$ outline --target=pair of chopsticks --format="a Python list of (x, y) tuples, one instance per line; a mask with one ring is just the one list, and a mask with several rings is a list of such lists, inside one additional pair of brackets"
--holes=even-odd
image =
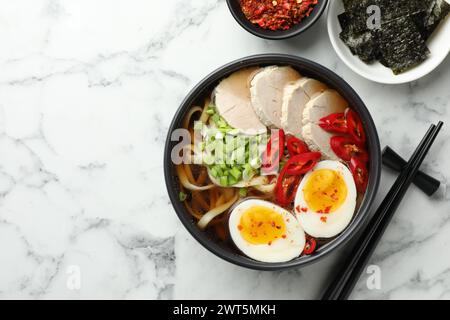
[(346, 300), (349, 296), (387, 227), (392, 218), (417, 174), (420, 167), (443, 126), (443, 122), (440, 122), (436, 125), (432, 125), (419, 145), (411, 158), (395, 182), (363, 233), (355, 247), (349, 256), (348, 260), (343, 263), (343, 266), (329, 286), (321, 300)]

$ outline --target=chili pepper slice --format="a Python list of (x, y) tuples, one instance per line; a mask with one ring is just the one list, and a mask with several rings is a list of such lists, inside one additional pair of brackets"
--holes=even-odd
[(330, 115), (319, 120), (319, 126), (324, 130), (328, 132), (335, 133), (348, 133), (348, 128), (345, 113), (335, 113)]
[(345, 116), (349, 133), (358, 145), (363, 146), (365, 145), (366, 141), (366, 136), (364, 128), (362, 123), (359, 117), (356, 113), (356, 112), (349, 108), (349, 109), (346, 110)]
[(297, 190), (301, 180), (301, 175), (289, 175), (287, 172), (287, 166), (285, 166), (278, 177), (276, 186), (275, 190), (275, 194), (276, 202), (283, 207), (290, 205), (294, 200)]
[(287, 148), (291, 157), (295, 156), (300, 154), (309, 152), (309, 149), (305, 142), (293, 136), (289, 136), (287, 139)]
[(367, 187), (369, 176), (368, 170), (366, 164), (359, 159), (355, 157), (353, 157), (350, 161), (350, 169), (353, 175), (356, 185), (358, 192), (363, 193), (365, 192)]
[(308, 236), (307, 235), (305, 247), (303, 251), (303, 255), (310, 255), (315, 252), (315, 251), (317, 247), (317, 242), (315, 238)]
[(268, 142), (266, 150), (263, 155), (262, 169), (267, 173), (272, 172), (280, 162), (284, 154), (285, 135), (283, 130), (278, 130), (277, 134), (272, 134)]
[(364, 148), (359, 146), (351, 137), (339, 136), (335, 136), (330, 139), (330, 144), (332, 149), (338, 157), (345, 161), (350, 161), (352, 157), (357, 158), (363, 162), (369, 162), (369, 154)]
[(307, 153), (300, 154), (293, 157), (287, 162), (286, 166), (286, 170), (287, 174), (292, 175), (301, 175), (305, 174), (314, 168), (319, 160), (320, 160), (322, 156), (320, 152), (309, 152)]

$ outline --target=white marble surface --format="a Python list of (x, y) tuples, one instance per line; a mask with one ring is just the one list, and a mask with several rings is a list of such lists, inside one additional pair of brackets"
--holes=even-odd
[[(0, 0), (0, 298), (104, 298), (184, 299), (237, 298), (298, 299), (317, 298), (343, 256), (342, 250), (305, 269), (274, 273), (255, 272), (236, 267), (216, 258), (193, 240), (178, 221), (169, 201), (163, 181), (162, 152), (168, 125), (181, 100), (198, 81), (215, 68), (234, 59), (251, 54), (273, 52), (290, 53), (312, 59), (334, 70), (352, 84), (368, 105), (378, 126), (382, 145), (389, 144), (408, 157), (432, 121), (443, 119), (448, 124), (426, 162), (425, 169), (446, 183), (450, 180), (450, 115), (449, 111), (450, 59), (446, 60), (434, 73), (415, 83), (399, 86), (382, 86), (362, 79), (341, 64), (331, 48), (323, 19), (303, 36), (288, 41), (268, 42), (249, 35), (234, 22), (223, 0), (77, 0)], [(372, 260), (382, 271), (381, 290), (367, 290), (365, 275), (352, 297), (357, 299), (374, 298), (450, 298), (450, 195), (429, 199), (412, 187)], [(395, 176), (387, 171), (383, 176), (379, 199), (387, 190)], [(73, 277), (79, 274), (81, 280), (79, 287)]]

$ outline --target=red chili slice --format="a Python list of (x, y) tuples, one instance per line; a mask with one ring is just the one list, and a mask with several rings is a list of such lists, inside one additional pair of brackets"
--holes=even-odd
[(292, 175), (304, 175), (315, 167), (317, 163), (321, 158), (321, 153), (317, 152), (310, 152), (306, 153), (300, 154), (293, 157), (287, 162), (286, 167), (285, 165), (287, 174)]
[(276, 202), (280, 205), (284, 207), (289, 206), (293, 202), (299, 185), (301, 180), (301, 176), (297, 175), (289, 175), (287, 172), (287, 166), (285, 166), (278, 177), (276, 186), (275, 191)]
[(367, 151), (363, 148), (358, 145), (352, 138), (343, 136), (335, 136), (331, 138), (330, 143), (332, 149), (338, 157), (345, 161), (350, 161), (352, 157), (357, 158), (363, 162), (369, 162), (369, 155)]
[(328, 132), (335, 133), (348, 133), (348, 128), (345, 113), (335, 113), (323, 118), (319, 120), (319, 126), (323, 129)]
[(277, 134), (272, 134), (268, 142), (266, 150), (263, 155), (262, 167), (264, 171), (269, 173), (273, 171), (280, 162), (282, 157), (283, 157), (284, 151), (285, 139), (285, 135), (283, 130), (278, 130)]
[(359, 159), (354, 157), (350, 159), (350, 169), (353, 175), (358, 192), (363, 193), (365, 192), (368, 184), (369, 175), (368, 170), (366, 164)]
[(301, 154), (309, 152), (309, 149), (305, 142), (293, 136), (289, 136), (287, 139), (287, 148), (291, 157)]
[(348, 132), (359, 146), (364, 146), (366, 142), (366, 136), (364, 128), (362, 123), (358, 115), (351, 109), (347, 109), (345, 115), (347, 123), (348, 128)]
[(315, 252), (315, 251), (317, 247), (317, 242), (315, 238), (308, 236), (307, 235), (305, 247), (303, 251), (303, 255), (310, 255)]

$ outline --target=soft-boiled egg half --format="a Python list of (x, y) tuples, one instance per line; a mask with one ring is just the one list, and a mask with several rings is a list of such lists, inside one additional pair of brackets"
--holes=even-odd
[(300, 256), (304, 249), (305, 245), (305, 233), (294, 215), (284, 209), (266, 201), (254, 199), (250, 199), (242, 202), (233, 209), (229, 219), (229, 226), (231, 238), (237, 247), (247, 256), (257, 261), (273, 263), (289, 261)]
[(322, 161), (304, 177), (298, 189), (295, 200), (295, 211), (299, 222), (307, 234), (317, 238), (330, 238), (335, 236), (342, 232), (350, 223), (354, 214), (356, 206), (357, 194), (356, 186), (350, 171), (345, 165), (337, 161)]

